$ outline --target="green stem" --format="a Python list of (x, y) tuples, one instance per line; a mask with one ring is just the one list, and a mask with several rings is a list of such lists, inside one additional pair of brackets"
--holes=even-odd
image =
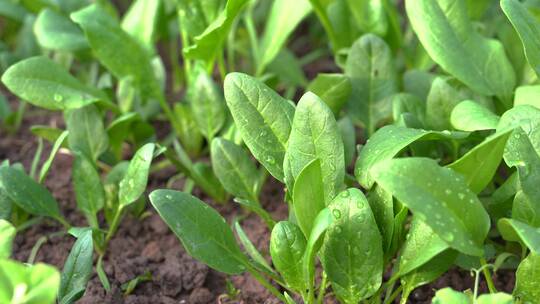
[(16, 227), (16, 231), (19, 232), (23, 231), (36, 224), (38, 224), (42, 222), (44, 218), (42, 217), (34, 217), (29, 220), (24, 222), (20, 225)]
[[(222, 52), (218, 57), (218, 68), (223, 82), (225, 79), (226, 73), (227, 75), (227, 70), (225, 65), (224, 56)], [(211, 142), (211, 139), (209, 139), (209, 142)]]
[(254, 276), (257, 281), (262, 285), (276, 297), (285, 304), (287, 301), (285, 297), (272, 285), (262, 276), (261, 276), (257, 270), (247, 263), (244, 265), (246, 266), (249, 273)]
[[(393, 302), (401, 292), (403, 288), (404, 287), (400, 286), (386, 299), (385, 298), (384, 304), (389, 304)], [(408, 297), (408, 294), (405, 296)], [(405, 299), (406, 301), (406, 298)]]
[(487, 266), (488, 266), (486, 261), (484, 258), (480, 258), (480, 260), (482, 267), (482, 271), (489, 289), (490, 293), (497, 293), (497, 290), (494, 285), (491, 275)]
[(253, 21), (252, 15), (253, 5), (251, 5), (246, 11), (244, 18), (244, 22), (247, 30), (252, 51), (255, 69), (255, 75), (258, 76), (263, 72), (259, 62), (260, 58), (258, 41), (257, 37), (257, 33)]
[(114, 216), (113, 221), (112, 221), (106, 236), (104, 245), (104, 249), (103, 251), (105, 252), (107, 248), (109, 242), (114, 235), (118, 227), (121, 216), (123, 212), (123, 207), (121, 206), (120, 205), (117, 211)]
[(322, 274), (322, 279), (321, 283), (317, 297), (317, 304), (323, 304), (323, 302), (326, 290), (327, 280), (327, 276), (326, 272), (323, 271)]

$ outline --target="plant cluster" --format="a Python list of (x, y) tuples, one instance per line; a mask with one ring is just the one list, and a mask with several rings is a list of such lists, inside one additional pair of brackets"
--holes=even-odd
[[(40, 140), (30, 171), (6, 159), (0, 166), (0, 303), (72, 303), (82, 296), (94, 268), (105, 290), (111, 289), (102, 261), (124, 215), (145, 216), (147, 184), (151, 173), (173, 166), (178, 172), (167, 184), (184, 179), (183, 190), (158, 189), (149, 194), (150, 203), (194, 258), (221, 272), (232, 275), (248, 272), (283, 303), (324, 303), (329, 297), (345, 303), (406, 303), (415, 288), (431, 283), (454, 267), (473, 273), (476, 283), (464, 292), (446, 288), (437, 291), (432, 303), (538, 303), (540, 296), (540, 121), (540, 3), (535, 0), (329, 0), (268, 1), (228, 0), (135, 0), (122, 16), (110, 1), (64, 0), (18, 1), (0, 0), (1, 25), (0, 66), (4, 86), (22, 100), (14, 113), (5, 98), (0, 98), (0, 120), (5, 129), (15, 133), (30, 110), (27, 105), (63, 114), (66, 129), (35, 125), (31, 130)], [(61, 274), (53, 267), (33, 262), (42, 242), (37, 243), (26, 266), (10, 259), (13, 235), (47, 218), (62, 225), (59, 235), (69, 233), (77, 238)], [(71, 175), (78, 210), (86, 217), (87, 227), (73, 227), (44, 183), (60, 149), (74, 158)], [(271, 233), (269, 252), (258, 251), (237, 219), (231, 225), (216, 210), (190, 193), (197, 186), (215, 203), (225, 203), (232, 197), (244, 210), (260, 217)], [(269, 176), (285, 188), (283, 202), (289, 207), (289, 218), (279, 221), (262, 207), (261, 190)], [(515, 272), (516, 282), (512, 294), (497, 291), (492, 275), (501, 270)], [(336, 68), (307, 79), (304, 68), (332, 57)], [(40, 165), (44, 139), (52, 143), (51, 155)], [(145, 274), (128, 283), (126, 294), (151, 277)], [(166, 122), (171, 133), (162, 136), (157, 126)], [(479, 294), (479, 281), (484, 280), (490, 293)], [(316, 49), (305, 55), (304, 44)]]

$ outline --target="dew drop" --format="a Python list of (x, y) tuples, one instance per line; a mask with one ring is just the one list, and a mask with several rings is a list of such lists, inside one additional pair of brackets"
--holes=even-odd
[(463, 200), (465, 198), (465, 194), (461, 193), (458, 193), (458, 196), (460, 200)]
[(452, 192), (450, 189), (446, 189), (445, 192), (447, 195), (451, 194)]
[(332, 212), (333, 216), (337, 219), (339, 219), (341, 216), (341, 211), (338, 209), (334, 209)]
[(275, 160), (274, 157), (270, 156), (267, 156), (266, 159), (267, 162), (272, 165), (275, 164)]
[(63, 96), (59, 94), (54, 94), (54, 100), (57, 102), (62, 102), (63, 100)]
[(444, 237), (447, 241), (452, 242), (454, 239), (454, 234), (450, 232), (448, 232), (444, 234)]
[(349, 192), (350, 191), (346, 190), (344, 191), (339, 195), (344, 198), (350, 197), (349, 196)]
[(168, 193), (165, 197), (169, 200), (173, 199), (171, 198), (173, 197), (169, 194)]
[(437, 219), (441, 219), (442, 217), (443, 216), (439, 213), (436, 213), (435, 216)]

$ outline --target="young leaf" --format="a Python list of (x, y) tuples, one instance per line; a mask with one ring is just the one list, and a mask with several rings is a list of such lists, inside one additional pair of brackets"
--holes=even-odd
[(534, 15), (529, 12), (524, 4), (516, 0), (501, 0), (500, 3), (502, 9), (514, 27), (522, 42), (528, 62), (537, 74), (540, 75), (540, 23)]
[(231, 73), (226, 76), (224, 84), (225, 99), (244, 142), (254, 156), (276, 179), (283, 181), (284, 177), (283, 168), (283, 162), (295, 110), (294, 105), (280, 96), (268, 87), (254, 78), (240, 73)]
[(344, 154), (345, 168), (353, 164), (355, 152), (356, 152), (356, 132), (355, 127), (352, 121), (347, 115), (337, 121), (338, 128), (343, 142), (344, 150)]
[(72, 171), (73, 184), (78, 208), (85, 214), (90, 224), (93, 228), (97, 228), (97, 213), (102, 209), (105, 204), (105, 191), (98, 172), (94, 166), (93, 162), (80, 152), (76, 152), (73, 164)]
[(321, 176), (323, 181), (323, 196), (325, 204), (329, 203), (343, 186), (345, 170), (343, 142), (340, 135), (334, 115), (321, 99), (312, 93), (308, 92), (299, 101), (294, 116), (293, 125), (288, 144), (284, 163), (285, 179), (288, 189), (292, 189), (301, 172), (307, 164), (317, 159), (320, 161)]
[[(55, 299), (57, 294), (60, 281), (60, 275), (56, 269), (52, 266), (40, 263), (30, 266), (24, 265), (15, 261), (5, 259), (0, 261), (0, 282), (2, 282), (0, 289), (0, 303), (12, 303), (45, 304), (51, 304), (55, 303)], [(24, 289), (18, 286), (24, 286)]]
[(15, 228), (7, 220), (0, 219), (0, 260), (9, 258), (12, 252), (12, 243), (14, 239), (16, 232)]
[(535, 254), (540, 254), (540, 233), (537, 228), (515, 219), (508, 219), (504, 218), (499, 220), (497, 224), (499, 230), (504, 239), (510, 241), (514, 241), (523, 243), (528, 248)]
[(36, 182), (22, 171), (11, 167), (0, 167), (0, 185), (12, 201), (22, 209), (34, 215), (47, 216), (58, 220), (65, 224), (65, 221), (60, 213), (58, 204), (49, 191), (43, 186)]
[[(405, 4), (408, 17), (414, 30), (426, 51), (442, 68), (479, 93), (486, 95), (495, 95), (507, 103), (511, 95), (516, 81), (513, 69), (505, 54), (502, 44), (495, 40), (485, 38), (476, 32), (471, 21), (468, 19), (465, 1), (461, 0), (407, 0)], [(452, 44), (452, 48), (445, 47)]]
[(360, 151), (355, 167), (355, 175), (360, 184), (367, 189), (371, 188), (374, 182), (371, 170), (379, 163), (392, 158), (398, 154), (403, 149), (416, 141), (423, 140), (456, 139), (467, 137), (468, 133), (462, 133), (438, 132), (407, 128), (390, 125), (384, 127), (377, 131), (374, 135), (370, 137), (366, 144)]
[(538, 275), (540, 271), (540, 254), (536, 253), (532, 253), (521, 262), (517, 270), (516, 275), (516, 281), (514, 290), (512, 294), (524, 303), (528, 302), (533, 303), (539, 299), (540, 295), (540, 281)]
[(266, 260), (251, 241), (241, 226), (237, 219), (234, 223), (234, 229), (245, 250), (248, 254), (259, 267), (264, 269), (263, 270), (273, 274), (273, 270), (270, 266)]
[(199, 59), (208, 62), (212, 62), (222, 49), (225, 39), (234, 20), (248, 0), (227, 0), (225, 9), (206, 29), (203, 33), (194, 38), (194, 45), (190, 46), (184, 50), (185, 57), (191, 59)]
[(371, 209), (382, 237), (383, 249), (386, 256), (388, 256), (393, 238), (394, 228), (395, 223), (394, 218), (393, 199), (392, 194), (386, 191), (377, 185), (369, 194), (367, 198)]
[(522, 86), (518, 87), (515, 91), (514, 102), (514, 106), (526, 105), (530, 105), (540, 109), (540, 85), (532, 85), (528, 86)]
[(343, 107), (349, 99), (351, 94), (352, 88), (351, 82), (348, 77), (342, 74), (329, 74), (321, 73), (307, 86), (307, 91), (311, 91), (322, 99), (337, 117)]
[(308, 0), (299, 0), (291, 2), (286, 0), (275, 0), (273, 2), (269, 17), (266, 22), (265, 29), (262, 38), (260, 50), (261, 51), (257, 69), (264, 72), (264, 68), (274, 59), (281, 49), (290, 35), (301, 21), (311, 12), (312, 8)]
[(65, 119), (68, 132), (69, 132), (68, 139), (69, 146), (72, 151), (79, 151), (94, 162), (107, 150), (109, 143), (108, 138), (103, 123), (103, 118), (96, 106), (90, 105), (79, 109), (67, 111), (65, 113)]
[(325, 208), (324, 183), (321, 170), (321, 162), (319, 159), (315, 159), (303, 168), (294, 184), (293, 195), (293, 203), (292, 205), (297, 223), (303, 232), (305, 236), (309, 236), (313, 226), (315, 219), (321, 210)]
[(161, 2), (161, 0), (138, 0), (133, 2), (123, 18), (121, 25), (122, 29), (128, 33), (150, 52), (153, 52), (153, 45)]
[(73, 246), (64, 266), (61, 277), (61, 282), (58, 295), (59, 303), (64, 304), (73, 303), (82, 297), (85, 291), (87, 283), (91, 277), (92, 273), (92, 265), (93, 261), (92, 257), (93, 253), (93, 245), (92, 230), (88, 228), (83, 234), (79, 235), (77, 240)]
[(119, 79), (131, 76), (136, 86), (140, 88), (144, 97), (157, 97), (161, 94), (159, 84), (154, 75), (150, 56), (141, 44), (122, 29), (118, 23), (98, 4), (93, 4), (71, 14), (71, 19), (79, 25), (84, 31), (93, 53), (102, 64), (115, 76)]
[(217, 212), (198, 199), (186, 193), (170, 190), (156, 190), (150, 194), (150, 201), (162, 218), (182, 242), (188, 253), (198, 260), (200, 260), (214, 269), (229, 274), (239, 274), (246, 270), (245, 266), (248, 262), (246, 257), (242, 253), (239, 247), (236, 243), (232, 231), (226, 223), (224, 218), (220, 216)]
[(333, 217), (331, 212), (329, 208), (325, 208), (319, 212), (314, 222), (313, 228), (311, 232), (307, 241), (306, 248), (302, 261), (303, 275), (303, 279), (310, 291), (313, 292), (314, 279), (315, 271), (315, 263), (314, 259), (322, 244), (321, 244), (324, 238), (325, 233), (333, 221)]
[(503, 157), (504, 150), (508, 139), (511, 134), (511, 130), (506, 130), (506, 131), (496, 133), (488, 138), (472, 149), (459, 159), (447, 166), (449, 168), (461, 174), (465, 177), (467, 184), (472, 191), (479, 194), (491, 181), (497, 170)]
[(376, 223), (367, 200), (361, 191), (355, 188), (351, 188), (342, 192), (328, 205), (334, 218), (333, 222), (328, 228), (322, 248), (321, 262), (324, 270), (327, 274), (328, 278), (337, 297), (347, 303), (356, 303), (374, 294), (380, 287), (383, 269), (383, 259), (382, 240)]
[(477, 304), (513, 304), (515, 303), (513, 298), (512, 295), (507, 294), (500, 292), (498, 293), (488, 294), (484, 294), (479, 296), (476, 301)]
[(136, 201), (144, 192), (146, 188), (151, 164), (155, 148), (155, 144), (149, 143), (140, 148), (135, 154), (130, 162), (125, 175), (119, 185), (119, 192), (118, 194), (120, 206), (124, 207)]
[(270, 254), (274, 265), (281, 275), (288, 286), (292, 289), (303, 294), (306, 288), (306, 283), (303, 279), (302, 259), (306, 248), (306, 240), (300, 228), (294, 223), (287, 221), (281, 221), (275, 225), (271, 233), (270, 246)]
[(260, 201), (258, 198), (260, 186), (258, 179), (259, 173), (244, 149), (225, 139), (221, 138), (215, 138), (212, 142), (211, 149), (212, 167), (216, 176), (227, 191), (236, 197), (256, 202)]
[(101, 100), (108, 101), (108, 97), (102, 92), (94, 88), (86, 86), (77, 79), (68, 73), (65, 69), (48, 58), (42, 56), (29, 58), (11, 66), (2, 76), (2, 81), (10, 91), (22, 99), (36, 106), (51, 110), (56, 110), (77, 109)]
[(369, 135), (373, 134), (377, 125), (383, 120), (391, 117), (391, 105), (389, 97), (397, 92), (397, 82), (392, 53), (384, 40), (372, 34), (366, 34), (357, 40), (352, 46), (348, 56), (345, 68), (345, 73), (350, 79), (352, 87), (352, 91), (347, 108), (354, 121), (363, 125)]
[(432, 301), (433, 304), (469, 304), (472, 302), (470, 298), (464, 293), (459, 292), (447, 287), (436, 292), (436, 294)]
[(188, 95), (193, 113), (193, 117), (200, 131), (206, 138), (211, 143), (214, 136), (223, 126), (227, 117), (227, 113), (222, 94), (212, 79), (204, 71), (200, 71), (191, 86)]
[(469, 255), (479, 256), (483, 254), (483, 243), (490, 226), (489, 217), (482, 204), (477, 197), (467, 186), (465, 179), (459, 174), (450, 169), (440, 167), (435, 160), (423, 158), (391, 159), (378, 164), (373, 171), (373, 176), (379, 185), (391, 193), (417, 216), (428, 225), (446, 242), (454, 249)]
[(57, 153), (62, 146), (69, 133), (68, 131), (63, 131), (59, 136), (54, 142), (53, 146), (51, 149), (49, 156), (43, 164), (40, 170), (38, 182), (42, 183), (45, 179)]
[(70, 51), (78, 51), (88, 49), (89, 46), (83, 33), (70, 19), (63, 15), (58, 13), (51, 9), (46, 8), (40, 12), (34, 24), (34, 31), (39, 44), (43, 47), (47, 49), (72, 52)]
[(377, 34), (379, 36), (385, 36), (388, 30), (388, 24), (386, 12), (383, 4), (384, 0), (362, 0), (358, 1), (354, 0), (346, 0), (356, 23), (362, 32), (368, 32)]
[(481, 104), (471, 100), (466, 100), (461, 102), (453, 108), (450, 119), (452, 126), (458, 130), (467, 131), (489, 130), (496, 129), (499, 119), (499, 117)]

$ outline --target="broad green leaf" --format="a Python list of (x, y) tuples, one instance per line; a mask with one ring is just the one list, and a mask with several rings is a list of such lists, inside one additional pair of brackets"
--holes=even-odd
[(522, 42), (528, 62), (535, 71), (537, 75), (540, 75), (540, 23), (538, 19), (530, 13), (525, 5), (519, 1), (515, 0), (501, 0), (500, 3), (502, 9), (514, 27)]
[(382, 238), (383, 250), (386, 256), (388, 256), (392, 241), (394, 230), (394, 223), (395, 225), (394, 216), (393, 199), (392, 194), (386, 191), (380, 187), (376, 186), (372, 191), (370, 191), (367, 197), (370, 207), (372, 211)]
[(261, 186), (258, 179), (259, 175), (257, 169), (248, 155), (241, 147), (223, 138), (215, 138), (212, 142), (211, 149), (212, 167), (216, 176), (227, 191), (236, 197), (249, 200), (254, 202), (258, 202), (259, 191)]
[[(64, 131), (62, 129), (41, 125), (34, 125), (30, 127), (30, 129), (31, 133), (36, 136), (44, 139), (51, 143), (53, 143), (57, 141), (57, 140)], [(67, 148), (68, 147), (67, 143), (64, 142), (62, 146), (63, 147)]]
[(322, 248), (321, 262), (324, 270), (327, 274), (328, 278), (337, 297), (347, 303), (357, 303), (361, 300), (370, 297), (380, 288), (383, 271), (383, 256), (382, 239), (368, 201), (360, 190), (351, 188), (342, 192), (328, 205), (334, 218), (333, 222), (328, 228)]
[(105, 206), (105, 191), (99, 174), (92, 161), (87, 158), (84, 154), (76, 152), (73, 164), (72, 171), (73, 185), (78, 209), (82, 211), (86, 216), (90, 224), (93, 228), (97, 228), (98, 224), (97, 219), (97, 213)]
[(195, 121), (193, 112), (192, 105), (188, 103), (176, 103), (174, 106), (174, 114), (178, 119), (178, 123), (179, 127), (177, 132), (179, 139), (190, 155), (197, 155), (200, 151), (204, 139), (202, 135), (199, 131), (198, 127)]
[(518, 220), (513, 219), (509, 219), (503, 218), (498, 221), (497, 225), (500, 232), (504, 239), (510, 241), (520, 242), (527, 246), (532, 252), (536, 254), (540, 254), (540, 232), (536, 228)]
[(149, 143), (140, 148), (135, 154), (130, 162), (125, 175), (119, 185), (119, 190), (118, 194), (120, 206), (124, 207), (136, 201), (144, 192), (146, 188), (151, 164), (155, 148), (155, 144)]
[(465, 294), (454, 290), (448, 287), (447, 287), (436, 292), (436, 294), (432, 301), (433, 304), (471, 304), (472, 300)]
[(264, 72), (264, 68), (276, 57), (288, 38), (298, 25), (311, 11), (312, 7), (308, 0), (298, 0), (294, 1), (280, 0), (274, 0), (267, 20), (266, 20), (264, 32), (262, 36), (260, 51), (260, 56), (257, 69)]
[(540, 85), (530, 85), (528, 86), (521, 86), (516, 89), (514, 99), (514, 106), (525, 105), (530, 105), (540, 109)]
[(468, 133), (457, 133), (428, 131), (401, 127), (389, 125), (384, 127), (377, 131), (374, 135), (370, 137), (366, 144), (360, 151), (355, 167), (355, 175), (360, 184), (367, 189), (371, 188), (374, 182), (371, 170), (379, 163), (392, 158), (412, 143), (418, 141), (430, 140), (453, 139), (465, 138)]
[(58, 288), (60, 283), (60, 274), (54, 267), (40, 263), (28, 266), (11, 260), (0, 260), (0, 303), (13, 303), (36, 304), (51, 304), (55, 303), (56, 296), (58, 292)]
[(93, 273), (93, 245), (92, 230), (88, 228), (85, 232), (78, 236), (77, 240), (73, 246), (64, 266), (61, 277), (61, 282), (58, 295), (59, 303), (64, 304), (73, 303), (82, 297), (86, 289), (86, 285), (90, 279)]
[(496, 129), (499, 119), (497, 115), (493, 113), (487, 108), (481, 104), (471, 100), (465, 100), (455, 106), (452, 111), (450, 119), (452, 126), (456, 129), (464, 131), (470, 131), (487, 130)]
[(113, 151), (118, 158), (121, 158), (122, 146), (125, 140), (130, 136), (133, 131), (136, 122), (140, 122), (143, 118), (137, 113), (133, 112), (129, 112), (119, 116), (110, 123), (107, 127), (107, 135), (109, 138), (109, 142), (111, 150)]
[(0, 259), (5, 259), (9, 258), (12, 252), (12, 245), (16, 232), (15, 227), (10, 224), (7, 220), (0, 219)]
[[(537, 108), (530, 105), (519, 105), (504, 113), (501, 118), (497, 127), (497, 131), (499, 132), (508, 128), (514, 128), (519, 126), (523, 129), (525, 137), (521, 137), (515, 134), (508, 141), (508, 147), (505, 153), (505, 159), (508, 163), (508, 157), (518, 157), (513, 154), (518, 154), (519, 151), (513, 152), (512, 148), (522, 142), (527, 138), (528, 138), (536, 153), (540, 155), (540, 109)], [(519, 133), (516, 130), (515, 133)]]
[[(406, 93), (395, 94), (391, 99), (392, 103), (392, 116), (394, 121), (398, 125), (413, 128), (422, 128), (426, 125), (425, 120), (426, 106), (424, 102), (414, 95)], [(413, 121), (410, 119), (403, 124), (399, 123), (406, 117), (412, 117)]]
[(14, 2), (10, 0), (0, 0), (0, 15), (16, 21), (18, 22), (22, 22), (23, 21), (25, 16), (29, 13), (21, 4)]
[(1, 182), (0, 185), (0, 219), (5, 220), (3, 219), (7, 220), (11, 219), (12, 212), (14, 204), (5, 191), (1, 186)]
[(65, 69), (48, 58), (39, 56), (26, 59), (10, 67), (2, 76), (2, 81), (10, 91), (22, 99), (36, 106), (52, 110), (63, 110), (80, 108), (98, 101), (108, 101), (107, 96), (102, 92), (94, 88), (86, 86), (77, 79), (68, 73)]
[(348, 77), (342, 74), (333, 74), (319, 73), (315, 79), (311, 82), (307, 88), (307, 90), (313, 92), (323, 100), (337, 117), (350, 97), (352, 89), (351, 82)]
[(450, 169), (441, 167), (433, 160), (425, 158), (407, 158), (388, 160), (378, 164), (373, 171), (373, 175), (378, 184), (386, 190), (390, 192), (401, 202), (405, 205), (421, 220), (429, 226), (452, 248), (469, 255), (479, 256), (483, 254), (483, 244), (488, 232), (490, 225), (489, 217), (478, 197), (468, 187), (464, 177)]
[(103, 118), (97, 107), (90, 105), (79, 109), (67, 111), (64, 114), (68, 132), (68, 140), (69, 146), (72, 151), (79, 151), (94, 162), (107, 150), (109, 144), (107, 135), (103, 123)]
[(214, 136), (223, 126), (227, 118), (227, 113), (225, 103), (222, 94), (212, 79), (203, 71), (198, 73), (188, 93), (188, 98), (190, 101), (194, 119), (201, 133), (211, 142)]
[(272, 258), (272, 262), (283, 278), (287, 285), (296, 291), (301, 293), (305, 292), (307, 282), (304, 282), (302, 263), (303, 256), (306, 249), (306, 240), (300, 228), (294, 223), (287, 221), (281, 221), (275, 225), (271, 233), (270, 246), (270, 254)]
[(464, 176), (468, 186), (474, 193), (479, 193), (490, 183), (496, 172), (501, 162), (507, 141), (511, 134), (511, 130), (505, 130), (507, 131), (497, 133), (487, 138), (481, 143), (469, 151), (459, 159), (448, 165), (448, 167)]
[(292, 205), (297, 223), (303, 232), (305, 236), (309, 236), (313, 226), (315, 219), (321, 210), (325, 208), (324, 183), (322, 176), (321, 162), (320, 159), (314, 159), (303, 168), (294, 184), (293, 192), (292, 193), (293, 201)]
[(426, 100), (433, 82), (437, 75), (421, 70), (412, 70), (407, 70), (403, 75), (403, 81), (404, 91), (408, 93), (412, 94), (416, 96), (422, 100)]
[(59, 210), (58, 204), (49, 191), (42, 185), (36, 182), (22, 171), (11, 167), (0, 167), (0, 185), (13, 202), (25, 211), (34, 215), (47, 216), (58, 220), (65, 224), (65, 222)]
[(540, 295), (540, 282), (539, 278), (540, 268), (540, 254), (536, 253), (532, 253), (521, 262), (517, 270), (516, 275), (516, 281), (514, 290), (512, 294), (523, 302), (521, 303), (533, 303), (539, 299)]
[(344, 150), (344, 154), (345, 168), (353, 164), (354, 158), (356, 151), (356, 132), (355, 127), (352, 121), (347, 115), (337, 121), (338, 128), (343, 142)]
[(227, 199), (227, 194), (223, 188), (219, 180), (214, 173), (211, 166), (209, 164), (201, 162), (196, 162), (191, 169), (191, 177), (196, 183), (203, 191), (211, 196), (218, 202), (223, 202)]
[(47, 49), (72, 52), (70, 51), (78, 51), (88, 49), (89, 46), (83, 33), (69, 18), (48, 8), (46, 8), (40, 12), (34, 25), (34, 31), (39, 44), (43, 47)]
[(414, 30), (426, 51), (442, 68), (479, 93), (486, 95), (496, 95), (507, 105), (515, 84), (515, 75), (512, 67), (504, 52), (502, 45), (499, 41), (485, 38), (475, 31), (473, 24), (468, 18), (465, 0), (407, 0), (405, 4), (408, 17)]
[(389, 97), (397, 92), (398, 87), (392, 52), (384, 40), (372, 34), (366, 34), (357, 40), (350, 49), (345, 68), (345, 73), (350, 79), (352, 87), (352, 92), (347, 106), (349, 113), (355, 122), (363, 125), (369, 136), (373, 133), (377, 125), (382, 121), (391, 117), (391, 103)]
[(513, 298), (512, 295), (507, 294), (500, 292), (499, 293), (489, 294), (484, 294), (479, 296), (476, 301), (477, 304), (513, 304), (515, 303)]
[(414, 270), (419, 268), (427, 263), (443, 252), (448, 249), (448, 245), (426, 224), (416, 216), (413, 218), (409, 232), (400, 256), (399, 265), (399, 275), (402, 276), (407, 274)]
[(284, 47), (267, 66), (267, 72), (276, 75), (280, 81), (280, 82), (285, 84), (289, 87), (288, 92), (286, 90), (286, 94), (292, 93), (292, 89), (295, 87), (305, 87), (308, 82), (300, 60), (294, 53)]
[[(411, 292), (418, 287), (429, 283), (433, 281), (449, 270), (457, 256), (457, 252), (453, 250), (446, 250), (434, 257), (418, 268), (415, 269), (401, 278), (401, 284), (403, 287), (403, 294), (402, 299), (406, 299)], [(462, 304), (464, 303), (458, 302), (456, 304)], [(442, 302), (446, 304), (448, 302)]]
[(295, 113), (284, 162), (285, 179), (288, 189), (292, 189), (302, 170), (312, 161), (318, 159), (320, 162), (320, 169), (323, 182), (323, 196), (325, 204), (329, 203), (340, 190), (343, 186), (345, 170), (343, 142), (333, 114), (320, 98), (312, 93), (308, 92), (299, 101)]
[(232, 231), (226, 223), (224, 218), (216, 211), (198, 199), (186, 193), (170, 190), (155, 190), (150, 195), (150, 200), (162, 218), (173, 231), (180, 240), (189, 254), (208, 265), (212, 268), (228, 274), (238, 274), (246, 271), (247, 258), (243, 255), (235, 241)]
[(347, 0), (351, 12), (357, 25), (362, 32), (376, 33), (379, 36), (385, 36), (388, 30), (388, 24), (386, 12), (383, 4), (384, 0)]
[(138, 41), (141, 45), (145, 47), (152, 53), (153, 48), (154, 38), (156, 30), (161, 0), (138, 0), (133, 2), (123, 18), (121, 25), (122, 29), (128, 33)]
[(333, 217), (331, 212), (329, 208), (325, 208), (319, 212), (314, 222), (313, 228), (307, 240), (306, 249), (302, 261), (303, 275), (303, 279), (306, 283), (308, 288), (313, 288), (314, 283), (315, 269), (315, 257), (321, 246), (324, 239), (324, 236), (327, 230), (333, 221)]
[(295, 110), (294, 105), (280, 96), (271, 89), (256, 79), (242, 73), (231, 73), (225, 78), (224, 87), (225, 99), (244, 142), (256, 159), (278, 180), (284, 181), (283, 162)]
[(136, 86), (140, 88), (143, 96), (160, 98), (160, 89), (158, 81), (155, 78), (150, 56), (146, 49), (134, 38), (130, 36), (127, 32), (123, 31), (119, 24), (101, 7), (97, 4), (93, 4), (71, 14), (71, 19), (79, 25), (84, 31), (94, 55), (113, 75), (119, 79), (131, 76)]
[(203, 33), (194, 38), (194, 44), (184, 49), (185, 58), (202, 60), (208, 63), (213, 61), (222, 50), (224, 42), (229, 32), (231, 26), (236, 17), (248, 0), (228, 0), (225, 8), (212, 22), (205, 30)]

